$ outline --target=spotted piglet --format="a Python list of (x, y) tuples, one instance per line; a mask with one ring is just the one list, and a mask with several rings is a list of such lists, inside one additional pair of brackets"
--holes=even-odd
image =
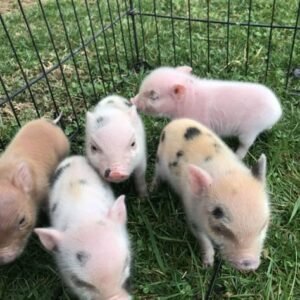
[(69, 153), (69, 142), (63, 131), (56, 125), (59, 118), (53, 122), (43, 119), (34, 120), (29, 122), (22, 127), (2, 154), (0, 158), (0, 265), (12, 262), (21, 255), (25, 247), (35, 225), (39, 209), (46, 202), (48, 194), (49, 181), (52, 174), (60, 162)]
[(59, 165), (54, 176), (52, 189), (50, 195), (50, 212), (51, 228), (36, 228), (35, 231), (38, 235), (42, 244), (55, 255), (59, 269), (68, 285), (80, 299), (91, 300), (119, 300), (132, 299), (127, 290), (129, 281), (131, 256), (130, 247), (126, 226), (127, 214), (123, 195), (114, 201), (114, 196), (109, 184), (102, 180), (84, 157), (80, 156), (74, 156), (66, 159)]
[(261, 132), (272, 127), (281, 118), (282, 110), (280, 104), (276, 96), (270, 89), (263, 85), (254, 83), (244, 82), (201, 79), (191, 74), (192, 68), (187, 66), (177, 67), (178, 68), (164, 67), (158, 68), (152, 72), (145, 78), (140, 87), (139, 92), (131, 101), (140, 110), (146, 113), (158, 116), (165, 116), (173, 119), (178, 118), (190, 118), (200, 122), (211, 129), (220, 136), (234, 136), (238, 137), (240, 144), (236, 153), (241, 159), (245, 156), (249, 148)]
[(169, 123), (162, 132), (158, 149), (154, 182), (154, 187), (161, 180), (167, 181), (182, 198), (184, 207), (191, 230), (200, 242), (203, 252), (203, 264), (212, 265), (214, 261), (214, 245), (218, 247), (226, 260), (239, 270), (256, 270), (260, 263), (260, 257), (269, 222), (269, 204), (265, 181), (266, 173), (266, 158), (264, 153), (250, 170), (243, 164), (221, 139), (206, 127), (191, 119), (178, 119)]
[(141, 197), (146, 196), (147, 190), (145, 178), (146, 164), (146, 147), (145, 134), (143, 124), (136, 110), (136, 107), (132, 105), (124, 98), (114, 95), (105, 98), (98, 103), (93, 112), (87, 112), (86, 119), (86, 154), (90, 162), (98, 171), (103, 178), (110, 182), (121, 182), (127, 179), (133, 172), (137, 191)]

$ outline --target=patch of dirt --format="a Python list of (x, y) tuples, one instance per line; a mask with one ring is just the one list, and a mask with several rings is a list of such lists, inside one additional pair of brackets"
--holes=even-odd
[[(0, 0), (0, 13), (3, 14), (14, 11), (19, 9), (19, 6), (17, 1), (15, 0)], [(22, 0), (21, 2), (24, 7), (30, 5), (36, 5), (37, 3), (37, 1), (35, 0)]]

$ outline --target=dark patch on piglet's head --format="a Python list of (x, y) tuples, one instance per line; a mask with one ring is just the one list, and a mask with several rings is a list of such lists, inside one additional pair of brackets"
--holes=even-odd
[(87, 262), (90, 258), (90, 254), (85, 251), (78, 251), (76, 254), (76, 259), (78, 260), (81, 267), (84, 267)]
[(70, 167), (71, 163), (68, 163), (64, 165), (59, 167), (60, 168), (57, 168), (55, 172), (50, 181), (50, 186), (53, 187), (55, 183), (60, 177), (67, 168)]
[(216, 219), (220, 219), (224, 217), (224, 213), (221, 207), (218, 206), (214, 208), (212, 212), (212, 214)]
[(185, 133), (184, 134), (184, 138), (187, 140), (191, 140), (197, 137), (201, 134), (201, 132), (198, 128), (194, 127), (191, 127), (187, 128)]

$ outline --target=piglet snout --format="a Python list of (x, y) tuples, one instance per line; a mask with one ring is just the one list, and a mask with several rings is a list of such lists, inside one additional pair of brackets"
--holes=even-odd
[[(120, 182), (126, 180), (129, 176), (129, 174), (121, 171), (112, 171), (109, 169), (107, 170), (110, 170), (107, 175), (108, 176), (105, 176), (107, 180), (111, 181), (112, 182)], [(105, 172), (106, 173), (107, 169)]]
[(255, 270), (257, 269), (260, 263), (260, 261), (258, 258), (250, 257), (245, 257), (238, 260), (233, 260), (232, 262), (233, 264), (237, 269), (246, 271)]

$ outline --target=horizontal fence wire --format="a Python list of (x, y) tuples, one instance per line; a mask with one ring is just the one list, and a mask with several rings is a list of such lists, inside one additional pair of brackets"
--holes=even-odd
[[(255, 23), (241, 22), (225, 21), (208, 19), (204, 19), (191, 17), (191, 18), (180, 16), (172, 15), (166, 15), (154, 13), (135, 11), (135, 14), (139, 16), (149, 17), (153, 17), (157, 19), (172, 19), (180, 21), (189, 21), (208, 24), (207, 23), (213, 24), (226, 25), (231, 25), (245, 27), (251, 26), (250, 27), (266, 28), (270, 28), (270, 24), (259, 23)], [(300, 28), (298, 24), (294, 26), (290, 25), (283, 25), (273, 24), (272, 27), (274, 29), (282, 29), (299, 30)], [(209, 8), (209, 1), (207, 2), (208, 6)], [(156, 2), (155, 0), (153, 1)]]

